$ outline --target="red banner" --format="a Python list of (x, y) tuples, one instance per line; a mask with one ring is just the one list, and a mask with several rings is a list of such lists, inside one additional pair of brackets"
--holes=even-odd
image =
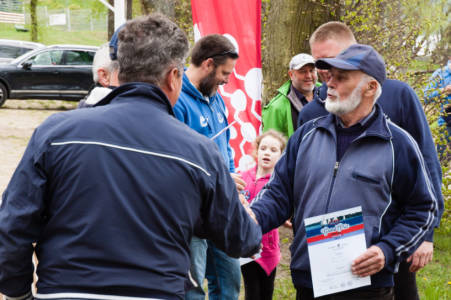
[(230, 128), (231, 138), (230, 143), (234, 153), (235, 164), (238, 170), (244, 171), (254, 165), (254, 160), (251, 155), (252, 149), (252, 143), (261, 130), (261, 89), (262, 83), (261, 60), (261, 0), (191, 0), (195, 40), (209, 34), (221, 34), (226, 37), (234, 44), (239, 56), (234, 72), (230, 77), (228, 84), (221, 86), (219, 90), (225, 102), (228, 112), (228, 123), (237, 122)]

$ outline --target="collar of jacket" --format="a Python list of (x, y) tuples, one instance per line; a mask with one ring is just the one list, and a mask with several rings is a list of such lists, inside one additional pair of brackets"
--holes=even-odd
[(175, 116), (171, 105), (167, 97), (161, 89), (155, 85), (147, 83), (139, 82), (130, 82), (122, 85), (116, 88), (109, 94), (94, 106), (99, 106), (106, 105), (118, 101), (125, 101), (129, 98), (142, 98), (143, 100), (147, 100), (160, 103), (164, 106), (169, 114)]
[[(388, 127), (387, 116), (383, 112), (379, 104), (376, 103), (375, 106), (376, 110), (375, 112), (376, 116), (367, 129), (360, 135), (358, 139), (370, 136), (374, 137), (378, 137), (385, 140), (390, 140), (392, 136), (390, 129)], [(326, 130), (336, 138), (335, 121), (336, 116), (330, 113), (328, 115), (315, 119), (313, 122), (314, 127)]]
[(277, 89), (277, 91), (286, 97), (287, 97), (288, 94), (291, 88), (291, 80), (287, 80), (284, 84)]

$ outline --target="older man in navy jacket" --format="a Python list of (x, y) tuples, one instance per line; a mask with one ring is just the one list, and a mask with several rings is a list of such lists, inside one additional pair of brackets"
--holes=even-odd
[(422, 242), (434, 224), (437, 207), (435, 195), (422, 156), (414, 139), (405, 131), (386, 119), (380, 106), (375, 102), (381, 93), (381, 86), (385, 79), (385, 65), (381, 56), (369, 46), (354, 44), (334, 58), (321, 59), (316, 62), (317, 69), (329, 69), (328, 92), (325, 107), (331, 113), (306, 123), (290, 138), (286, 152), (277, 164), (271, 179), (259, 195), (252, 208), (264, 233), (280, 225), (293, 214), (293, 229), (295, 234), (291, 251), (292, 255), (291, 270), (294, 284), (298, 291), (298, 300), (313, 299), (312, 285), (304, 223), (307, 218), (358, 206), (362, 208), (367, 250), (355, 259), (350, 267), (356, 276), (371, 276), (371, 286), (339, 293), (324, 297), (324, 299), (393, 299), (393, 275), (401, 261), (407, 258)]
[(162, 15), (152, 15), (129, 21), (119, 34), (118, 60), (120, 65), (119, 80), (122, 84), (93, 108), (76, 110), (53, 115), (37, 128), (4, 194), (0, 212), (0, 292), (16, 299), (29, 299), (33, 275), (32, 252), (36, 252), (39, 261), (36, 299), (184, 299), (184, 287), (190, 264), (189, 243), (193, 234), (210, 239), (221, 249), (233, 257), (251, 255), (259, 249), (261, 238), (260, 228), (249, 217), (239, 201), (234, 183), (214, 142), (195, 132), (174, 117), (172, 107), (178, 99), (182, 83), (183, 65), (188, 49), (188, 41), (183, 31)]
[[(394, 123), (404, 129), (415, 139), (424, 158), (427, 168), (430, 173), (434, 190), (438, 203), (438, 217), (434, 226), (439, 227), (440, 220), (444, 207), (443, 197), (441, 192), (442, 180), (441, 168), (427, 120), (418, 98), (413, 89), (406, 83), (396, 80), (386, 79), (382, 85), (382, 93), (378, 101), (384, 112)], [(349, 27), (345, 23), (333, 21), (323, 24), (314, 31), (310, 38), (310, 45), (312, 53), (315, 59), (328, 58), (334, 57), (351, 45), (356, 43), (355, 37)], [(433, 236), (434, 228), (431, 228), (421, 246), (405, 261), (401, 263), (399, 271), (395, 276), (395, 293), (397, 299), (407, 299), (414, 300), (419, 298), (416, 286), (415, 272), (429, 263), (433, 255)], [(328, 70), (317, 70), (324, 84), (320, 89), (320, 95), (312, 102), (306, 105), (299, 115), (298, 122), (299, 126), (313, 119), (328, 113), (324, 106), (327, 95), (327, 82), (329, 74)]]

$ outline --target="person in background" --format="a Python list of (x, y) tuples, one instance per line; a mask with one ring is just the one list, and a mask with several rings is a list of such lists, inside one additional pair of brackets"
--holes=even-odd
[[(196, 42), (191, 52), (191, 62), (183, 77), (183, 84), (181, 94), (174, 108), (175, 117), (199, 133), (214, 141), (222, 154), (222, 161), (228, 168), (234, 179), (238, 189), (242, 189), (246, 183), (235, 173), (233, 154), (229, 143), (230, 135), (224, 101), (218, 91), (219, 86), (227, 83), (238, 59), (238, 55), (233, 44), (224, 35), (212, 34), (203, 37)], [(208, 280), (208, 292), (210, 300), (221, 299), (233, 300), (239, 298), (240, 282), (241, 278), (239, 260), (228, 256), (210, 241), (194, 236), (191, 242), (191, 266), (190, 273), (197, 286), (189, 289), (186, 295), (186, 299), (204, 299), (203, 283), (205, 276)]]
[[(377, 102), (391, 121), (405, 130), (415, 139), (424, 158), (428, 171), (430, 172), (435, 195), (438, 203), (438, 212), (435, 227), (439, 226), (444, 207), (444, 200), (441, 192), (442, 180), (442, 173), (431, 131), (421, 104), (414, 90), (406, 83), (396, 80), (386, 79), (382, 85), (382, 93)], [(313, 32), (309, 40), (312, 55), (316, 60), (326, 58), (333, 58), (350, 46), (357, 43), (353, 33), (345, 23), (332, 21), (321, 25)], [(400, 300), (407, 299), (419, 299), (416, 282), (416, 276), (415, 272), (422, 268), (432, 260), (433, 252), (433, 228), (431, 228), (423, 243), (413, 254), (400, 264), (399, 271), (395, 275), (395, 297)], [(327, 82), (330, 77), (330, 71), (318, 69), (318, 73), (324, 84), (320, 87), (319, 96), (303, 108), (299, 115), (298, 122), (299, 126), (311, 120), (329, 114), (324, 105), (328, 89)]]
[[(78, 108), (91, 107), (93, 106), (111, 92), (115, 87), (119, 86), (118, 77), (119, 65), (117, 60), (111, 60), (110, 55), (109, 44), (105, 43), (99, 48), (94, 57), (93, 62), (92, 70), (95, 86), (86, 97), (79, 102)], [(117, 31), (115, 34), (117, 35)]]
[[(434, 102), (440, 102), (442, 114), (439, 118), (437, 122), (437, 126), (446, 126), (445, 136), (448, 143), (444, 143), (450, 145), (451, 128), (451, 55), (447, 58), (449, 59), (446, 65), (436, 70), (431, 76), (429, 84), (424, 91), (425, 99), (425, 103)], [(445, 149), (444, 145), (437, 145), (440, 153), (442, 156)]]
[(73, 110), (52, 115), (36, 129), (14, 174), (4, 193), (0, 210), (0, 292), (13, 300), (32, 299), (31, 288), (34, 268), (31, 259), (34, 250), (39, 262), (37, 268), (37, 293), (33, 298), (40, 299), (158, 299), (179, 300), (184, 298), (186, 280), (190, 265), (189, 245), (193, 235), (209, 239), (219, 249), (233, 257), (247, 257), (259, 251), (261, 240), (261, 229), (249, 216), (239, 199), (234, 182), (215, 143), (192, 130), (174, 117), (173, 108), (181, 92), (183, 68), (189, 45), (185, 33), (174, 23), (161, 14), (152, 14), (128, 21), (118, 35), (119, 87), (115, 89), (92, 108)]
[(281, 86), (278, 90), (278, 94), (266, 105), (262, 108), (262, 115), (263, 131), (273, 129), (280, 132), (289, 138), (297, 128), (297, 121), (299, 113), (303, 107), (313, 100), (318, 91), (317, 85), (317, 71), (314, 65), (314, 58), (308, 54), (301, 53), (294, 56), (290, 61), (288, 73), (290, 79)]
[[(276, 268), (280, 260), (280, 250), (278, 229), (274, 229), (262, 236), (262, 246), (261, 257), (240, 267), (243, 276), (245, 292), (245, 300), (271, 300), (273, 294)], [(276, 164), (286, 146), (286, 138), (280, 133), (274, 130), (270, 129), (256, 138), (254, 143), (255, 147), (255, 157), (257, 161), (256, 167), (242, 173), (242, 179), (246, 182), (246, 186), (240, 196), (244, 195), (246, 201), (250, 204), (258, 193), (269, 180)]]

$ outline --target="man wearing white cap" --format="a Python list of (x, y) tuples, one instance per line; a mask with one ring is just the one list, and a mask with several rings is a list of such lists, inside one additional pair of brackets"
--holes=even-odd
[(263, 126), (263, 131), (270, 129), (274, 129), (284, 134), (289, 137), (293, 134), (297, 127), (297, 117), (300, 110), (308, 103), (313, 100), (314, 96), (317, 92), (316, 84), (318, 79), (313, 57), (305, 53), (301, 53), (294, 56), (290, 61), (288, 74), (290, 79), (281, 86), (278, 90), (278, 94), (264, 107), (262, 112)]

